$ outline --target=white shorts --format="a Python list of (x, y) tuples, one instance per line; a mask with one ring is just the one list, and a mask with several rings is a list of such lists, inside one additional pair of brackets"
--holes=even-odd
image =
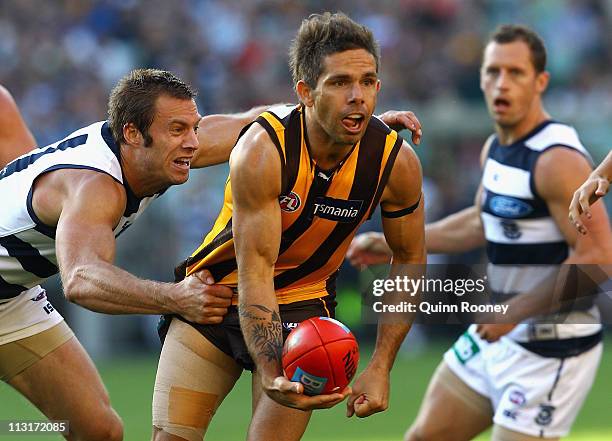
[(562, 359), (543, 357), (527, 350), (509, 338), (503, 337), (497, 342), (489, 343), (481, 339), (475, 331), (477, 325), (472, 325), (444, 355), (444, 359), (449, 367), (460, 379), (477, 392), (490, 399), (494, 410), (493, 423), (513, 431), (537, 437), (552, 438), (562, 437), (567, 435), (593, 383), (603, 350), (603, 344), (599, 343), (591, 349), (576, 356)]
[(23, 292), (18, 296), (9, 300), (0, 303), (0, 345), (6, 344), (11, 342), (35, 335), (52, 327), (63, 321), (63, 317), (58, 313), (47, 299), (45, 290), (38, 285)]

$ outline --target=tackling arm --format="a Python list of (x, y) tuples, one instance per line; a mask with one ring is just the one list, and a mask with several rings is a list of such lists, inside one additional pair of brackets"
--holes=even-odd
[(154, 314), (177, 313), (192, 321), (200, 323), (219, 323), (231, 301), (231, 290), (224, 287), (207, 285), (205, 280), (192, 276), (177, 284), (164, 283), (140, 279), (113, 265), (115, 250), (115, 240), (113, 230), (124, 210), (126, 197), (123, 187), (105, 174), (82, 170), (62, 170), (44, 175), (36, 181), (34, 195), (34, 208), (41, 220), (50, 225), (57, 225), (56, 236), (56, 252), (65, 295), (69, 300), (94, 311), (112, 314)]
[(198, 128), (198, 136), (199, 146), (191, 163), (191, 168), (198, 168), (210, 166), (226, 162), (229, 160), (230, 154), (235, 144), (242, 129), (248, 124), (255, 120), (257, 116), (266, 110), (270, 106), (257, 106), (245, 112), (233, 114), (216, 114), (203, 117)]
[[(262, 113), (271, 106), (257, 106), (245, 112), (233, 114), (216, 114), (203, 117), (198, 128), (198, 135), (199, 147), (191, 163), (191, 168), (201, 168), (227, 162), (240, 133), (244, 127), (253, 121)], [(414, 113), (409, 111), (388, 111), (380, 116), (382, 121), (398, 130), (407, 129), (412, 131), (412, 139), (415, 144), (419, 144), (422, 136), (421, 125)]]

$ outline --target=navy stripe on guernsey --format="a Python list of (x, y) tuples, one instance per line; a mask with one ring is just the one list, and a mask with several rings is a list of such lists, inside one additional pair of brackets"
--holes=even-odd
[(490, 262), (494, 264), (505, 265), (519, 264), (524, 265), (553, 264), (561, 264), (569, 255), (569, 249), (566, 242), (557, 242), (541, 244), (503, 244), (487, 241), (486, 250)]
[[(33, 185), (28, 194), (26, 202), (28, 213), (35, 223), (34, 229), (50, 238), (55, 239), (56, 233), (56, 227), (51, 226), (44, 224), (36, 214), (33, 207)], [(113, 177), (105, 171), (94, 167), (70, 164), (58, 164), (44, 170), (40, 175), (53, 171), (69, 169), (90, 170), (106, 174)]]
[(41, 152), (22, 157), (11, 162), (2, 170), (0, 170), (0, 179), (6, 178), (14, 173), (20, 172), (26, 169), (39, 159), (45, 155), (53, 153), (57, 151), (62, 151), (71, 148), (77, 147), (86, 143), (88, 137), (87, 133), (82, 135), (68, 139), (60, 143), (55, 147), (48, 148)]
[(27, 287), (19, 285), (8, 283), (0, 274), (0, 299), (4, 300), (13, 298), (17, 296), (27, 289)]
[(493, 137), (488, 154), (483, 177), (484, 198), (482, 204), (482, 218), (487, 238), (487, 254), (490, 262), (494, 264), (557, 264), (563, 262), (569, 254), (569, 248), (559, 231), (546, 203), (538, 194), (535, 184), (534, 172), (537, 161), (541, 154), (551, 148), (569, 148), (589, 158), (572, 128), (554, 121), (545, 121), (521, 138), (510, 145), (501, 145), (497, 136)]
[(14, 235), (0, 237), (0, 245), (6, 249), (10, 257), (15, 258), (25, 270), (41, 278), (46, 278), (59, 272), (57, 266), (42, 256), (38, 250), (28, 243), (21, 240)]
[[(44, 279), (59, 272), (57, 266), (52, 262), (40, 254), (40, 251), (29, 243), (14, 234), (0, 237), (0, 245), (5, 251), (4, 259), (8, 259), (12, 260), (12, 266), (17, 266), (22, 268), (23, 274), (17, 277), (19, 281), (15, 283), (8, 282), (2, 275), (0, 270), (0, 299), (10, 299), (17, 296), (32, 286), (30, 283), (37, 279)], [(19, 233), (22, 236), (26, 233)], [(16, 277), (14, 274), (10, 277)], [(9, 274), (13, 273), (11, 270)]]
[[(137, 212), (143, 199), (137, 197), (129, 185), (125, 177), (122, 166), (122, 173), (123, 185), (126, 191), (126, 208), (123, 215), (124, 217), (128, 217)], [(102, 125), (101, 131), (101, 135), (108, 146), (115, 155), (121, 165), (120, 145), (114, 140), (108, 121)], [(159, 195), (163, 194), (165, 190), (159, 193)]]

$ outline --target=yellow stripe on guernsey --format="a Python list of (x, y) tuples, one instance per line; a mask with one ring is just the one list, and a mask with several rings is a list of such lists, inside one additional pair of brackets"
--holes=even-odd
[[(396, 133), (375, 117), (371, 118), (363, 138), (334, 170), (320, 170), (310, 156), (305, 130), (304, 115), (302, 106), (277, 106), (261, 114), (255, 122), (265, 129), (277, 148), (282, 165), (282, 193), (279, 198), (282, 220), (281, 244), (274, 274), (275, 291), (280, 305), (335, 294), (335, 277), (350, 243), (360, 225), (369, 218), (378, 204), (398, 152), (403, 141)], [(237, 269), (232, 232), (232, 207), (231, 182), (227, 179), (223, 206), (212, 229), (188, 260), (187, 275), (206, 267), (210, 271), (217, 282), (232, 287), (237, 293)], [(236, 295), (233, 304), (237, 303)]]

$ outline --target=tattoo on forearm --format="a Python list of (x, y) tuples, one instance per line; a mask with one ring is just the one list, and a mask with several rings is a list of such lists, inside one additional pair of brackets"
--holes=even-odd
[(279, 361), (281, 357), (283, 341), (282, 338), (282, 326), (279, 313), (262, 305), (247, 305), (244, 307), (239, 308), (239, 313), (242, 318), (243, 331), (245, 339), (256, 353), (256, 357), (264, 357), (268, 362)]
[[(255, 313), (250, 312), (244, 308), (239, 308), (239, 315), (245, 318), (250, 319), (261, 321), (266, 320), (265, 317), (263, 317), (253, 314)], [(256, 308), (260, 310), (261, 311), (269, 313), (273, 312), (273, 311), (266, 307), (262, 305), (250, 305), (246, 307), (249, 308)]]

